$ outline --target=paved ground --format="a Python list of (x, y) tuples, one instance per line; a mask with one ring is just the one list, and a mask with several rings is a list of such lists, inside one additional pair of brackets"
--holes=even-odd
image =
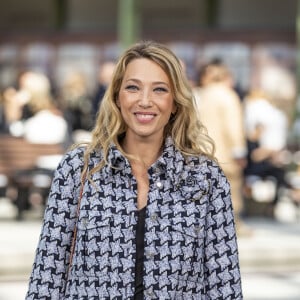
[[(253, 233), (250, 237), (239, 237), (238, 241), (239, 246), (244, 298), (246, 300), (300, 300), (300, 221), (286, 222), (271, 221), (266, 219), (256, 219), (252, 218), (247, 220), (248, 226), (252, 229)], [(15, 212), (0, 199), (0, 300), (24, 300), (27, 287), (27, 282), (30, 272), (35, 250), (40, 232), (41, 220), (32, 216), (21, 222), (15, 222), (12, 217)]]
[(261, 219), (251, 219), (246, 222), (253, 231), (253, 236), (246, 238), (238, 238), (239, 246), (242, 277), (244, 300), (300, 300), (300, 223), (292, 223), (287, 224)]

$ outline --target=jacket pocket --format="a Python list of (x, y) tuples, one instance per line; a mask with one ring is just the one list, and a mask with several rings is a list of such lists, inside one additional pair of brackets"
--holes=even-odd
[[(166, 272), (171, 275), (182, 280), (187, 280), (190, 278), (199, 276), (202, 272), (203, 254), (203, 250), (201, 246), (203, 243), (203, 236), (202, 232), (203, 230), (198, 222), (194, 219), (190, 222), (184, 218), (176, 217), (172, 219), (160, 219), (160, 231), (158, 234), (159, 243), (156, 248), (157, 254), (154, 258), (157, 257), (161, 275)], [(154, 250), (150, 248), (145, 250), (150, 252)]]
[(200, 300), (202, 299), (203, 287), (201, 280), (193, 278), (191, 278), (187, 279), (179, 275), (177, 276), (173, 275), (169, 275), (169, 280), (171, 284), (172, 290), (172, 299), (195, 299)]
[(81, 210), (80, 212), (79, 221), (77, 225), (79, 230), (94, 229), (92, 228), (109, 226), (111, 222), (112, 215), (111, 213), (107, 213), (94, 210)]
[(75, 268), (74, 268), (76, 275), (94, 277), (92, 276), (98, 277), (107, 274), (107, 270), (108, 266), (107, 262), (111, 247), (110, 238), (112, 234), (112, 215), (103, 213), (104, 212), (89, 210), (81, 210), (79, 221), (77, 225), (78, 227), (77, 239), (75, 251), (76, 254), (75, 259)]

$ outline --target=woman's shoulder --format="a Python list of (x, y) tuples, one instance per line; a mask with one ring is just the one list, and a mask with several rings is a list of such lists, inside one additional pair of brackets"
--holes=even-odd
[[(88, 146), (87, 144), (79, 144), (81, 145), (71, 146), (73, 147), (64, 153), (63, 160), (64, 162), (68, 162), (68, 164), (72, 165), (75, 167), (79, 165), (83, 165), (84, 163), (84, 156)], [(97, 164), (101, 158), (101, 152), (99, 152), (95, 150), (94, 150), (89, 153), (89, 164), (93, 164), (91, 165)]]
[(187, 160), (188, 162), (189, 163), (196, 166), (208, 167), (211, 166), (219, 167), (217, 161), (213, 158), (208, 155), (204, 154), (201, 154), (197, 155), (193, 155), (189, 156)]
[(86, 147), (85, 145), (76, 145), (78, 146), (73, 146), (69, 149), (67, 150), (65, 154), (65, 158), (71, 159), (74, 160), (81, 159), (83, 158)]
[(62, 158), (58, 167), (59, 168), (73, 169), (77, 169), (78, 167), (82, 167), (84, 163), (84, 156), (85, 148), (87, 147), (81, 146), (75, 146), (77, 147), (73, 147), (67, 150), (62, 157)]
[(223, 171), (218, 162), (214, 159), (204, 154), (201, 155), (193, 156), (189, 159), (192, 164), (193, 168), (199, 175), (201, 175), (205, 174), (207, 178), (208, 177), (213, 180), (218, 180), (218, 181), (222, 180), (222, 179), (226, 181), (227, 180), (225, 175)]

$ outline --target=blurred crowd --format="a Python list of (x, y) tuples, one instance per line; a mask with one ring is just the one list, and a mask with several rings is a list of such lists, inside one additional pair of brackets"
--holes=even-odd
[[(236, 82), (229, 68), (221, 61), (216, 59), (202, 66), (199, 76), (199, 80), (194, 88), (195, 102), (199, 115), (200, 122), (204, 123), (210, 136), (214, 139), (216, 146), (216, 156), (231, 185), (232, 200), (236, 219), (238, 234), (249, 234), (248, 230), (242, 221), (243, 217), (250, 214), (248, 209), (250, 201), (260, 203), (262, 207), (261, 213), (264, 217), (275, 218), (279, 202), (286, 197), (298, 211), (300, 200), (298, 193), (299, 188), (298, 179), (300, 175), (299, 168), (299, 149), (295, 149), (292, 139), (293, 126), (292, 107), (294, 103), (294, 98), (286, 99), (273, 95), (266, 89), (256, 87), (243, 92), (236, 86)], [(284, 91), (284, 85), (280, 88)]]
[[(12, 146), (0, 145), (0, 196), (10, 200), (12, 204), (16, 209), (16, 219), (23, 219), (24, 211), (43, 210), (51, 184), (53, 173), (64, 152), (75, 143), (90, 141), (90, 136), (101, 101), (112, 76), (115, 65), (115, 61), (106, 61), (100, 66), (97, 79), (95, 77), (94, 91), (89, 91), (87, 78), (77, 69), (72, 72), (68, 72), (57, 88), (46, 74), (31, 69), (21, 73), (15, 85), (9, 86), (1, 90), (0, 113), (0, 137), (1, 143), (8, 143)], [(41, 146), (46, 145), (48, 150), (34, 150), (38, 148), (28, 149), (28, 144), (33, 144), (40, 149), (46, 149)], [(25, 143), (16, 143), (16, 139)], [(9, 163), (10, 170), (6, 170)], [(28, 151), (35, 152), (29, 155)], [(24, 149), (16, 149), (17, 146)], [(17, 160), (15, 164), (10, 163)], [(29, 160), (23, 163), (22, 160)], [(32, 164), (30, 160), (35, 160)]]
[(114, 62), (104, 62), (100, 67), (95, 91), (90, 93), (87, 80), (83, 74), (78, 71), (70, 72), (65, 76), (59, 88), (55, 88), (48, 77), (45, 74), (31, 70), (23, 72), (18, 78), (17, 83), (13, 86), (6, 87), (2, 92), (0, 106), (0, 132), (3, 134), (8, 134), (19, 137), (23, 137), (30, 142), (35, 143), (50, 144), (61, 143), (67, 146), (78, 141), (78, 137), (86, 136), (88, 139), (88, 135), (93, 126), (99, 105), (112, 75), (114, 68)]
[[(247, 202), (252, 201), (264, 204), (263, 216), (274, 218), (275, 210), (281, 197), (287, 194), (293, 203), (298, 207), (300, 202), (299, 192), (300, 162), (298, 149), (294, 149), (290, 141), (290, 135), (294, 125), (291, 104), (294, 100), (284, 98), (284, 103), (264, 88), (252, 88), (247, 91), (243, 91), (236, 85), (236, 81), (228, 66), (219, 59), (214, 59), (199, 68), (199, 72), (190, 80), (194, 94), (195, 105), (199, 113), (199, 119), (206, 127), (209, 135), (214, 139), (216, 146), (216, 156), (231, 184), (233, 204), (237, 222), (241, 231), (245, 230), (241, 219), (249, 213)], [(83, 74), (77, 71), (67, 73), (58, 87), (54, 87), (47, 75), (31, 70), (21, 73), (15, 85), (7, 87), (1, 91), (0, 114), (0, 133), (17, 137), (22, 137), (31, 143), (46, 144), (62, 144), (66, 150), (72, 144), (89, 139), (102, 98), (113, 74), (115, 61), (106, 61), (99, 68), (98, 78), (95, 78), (96, 87), (92, 93), (89, 91), (87, 79)], [(185, 63), (181, 61), (184, 68)]]

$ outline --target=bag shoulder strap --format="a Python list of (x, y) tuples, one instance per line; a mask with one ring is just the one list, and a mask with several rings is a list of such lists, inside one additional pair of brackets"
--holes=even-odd
[(75, 247), (77, 235), (77, 225), (79, 217), (80, 210), (80, 206), (83, 193), (85, 178), (86, 180), (86, 172), (85, 172), (82, 177), (79, 196), (77, 206), (76, 212), (76, 216), (75, 225), (73, 233), (71, 245), (70, 252), (69, 262), (67, 274), (67, 278), (66, 279), (68, 280), (69, 275), (71, 267), (74, 254)]

